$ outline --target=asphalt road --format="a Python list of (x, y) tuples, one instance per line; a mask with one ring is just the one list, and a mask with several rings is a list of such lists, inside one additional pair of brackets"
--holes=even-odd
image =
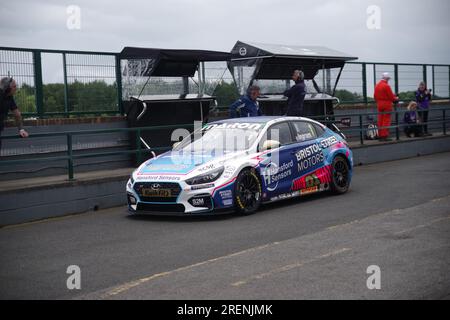
[[(268, 205), (255, 215), (245, 216), (230, 215), (215, 217), (128, 217), (123, 207), (0, 229), (0, 298), (62, 299), (133, 298), (288, 298), (292, 299), (325, 298), (382, 298), (427, 298), (450, 299), (450, 156), (450, 152), (429, 156), (357, 167), (351, 189), (347, 194), (340, 196), (317, 195)], [(69, 265), (78, 265), (81, 269), (81, 290), (68, 290), (66, 286), (66, 270)], [(369, 290), (366, 285), (368, 265), (379, 265), (381, 273), (381, 289)]]

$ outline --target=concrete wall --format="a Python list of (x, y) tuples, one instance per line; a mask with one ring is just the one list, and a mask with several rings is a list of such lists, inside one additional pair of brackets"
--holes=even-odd
[[(107, 172), (102, 178), (94, 177), (72, 181), (62, 181), (58, 183), (53, 183), (43, 186), (23, 187), (0, 192), (0, 225), (14, 224), (46, 218), (78, 213), (122, 205), (126, 204), (125, 189), (125, 184), (129, 176), (128, 171), (123, 168), (121, 172), (115, 171)], [(437, 136), (424, 139), (360, 146), (353, 148), (355, 165), (374, 163), (385, 161), (395, 160), (436, 153), (450, 151), (450, 136)]]
[(354, 156), (354, 163), (355, 165), (376, 163), (379, 162), (403, 159), (418, 156), (450, 151), (450, 136), (442, 136), (438, 136), (421, 139), (404, 140), (400, 142), (393, 142), (381, 144), (376, 144), (359, 146), (352, 148)]
[(89, 181), (78, 180), (71, 182), (58, 183), (54, 185), (50, 186), (26, 188), (22, 188), (5, 192), (0, 192), (0, 226), (21, 223), (45, 218), (54, 217), (90, 211), (122, 205), (126, 203), (125, 185), (130, 175), (125, 176), (107, 177), (100, 179), (93, 179)]

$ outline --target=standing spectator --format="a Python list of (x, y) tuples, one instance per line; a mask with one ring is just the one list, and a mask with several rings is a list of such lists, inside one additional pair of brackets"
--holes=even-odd
[(413, 101), (411, 101), (407, 107), (407, 111), (404, 116), (404, 122), (406, 126), (405, 126), (404, 130), (407, 137), (411, 137), (413, 134), (415, 138), (416, 137), (422, 136), (422, 126), (419, 124), (420, 122), (417, 112), (417, 103)]
[[(19, 132), (19, 136), (23, 138), (29, 137), (26, 130), (24, 130), (22, 120), (21, 114), (16, 104), (13, 96), (15, 95), (17, 88), (16, 82), (13, 78), (9, 77), (5, 77), (0, 80), (0, 135), (4, 128), (4, 124), (7, 119), (7, 117), (10, 110), (14, 115)], [(0, 136), (0, 150), (1, 150), (1, 140)]]
[(303, 105), (306, 93), (306, 87), (304, 81), (304, 73), (300, 70), (294, 70), (292, 77), (292, 79), (296, 84), (284, 92), (284, 96), (288, 97), (288, 103), (287, 101), (288, 106), (286, 116), (303, 116)]
[(241, 97), (236, 101), (229, 107), (230, 118), (236, 118), (239, 111), (239, 117), (248, 117), (261, 116), (262, 113), (259, 107), (259, 104), (257, 100), (260, 94), (260, 89), (257, 85), (252, 85), (249, 89), (247, 94)]
[(428, 90), (425, 82), (421, 81), (419, 85), (418, 89), (415, 94), (416, 98), (416, 103), (417, 101), (419, 111), (418, 112), (420, 120), (422, 124), (422, 128), (424, 135), (429, 136), (433, 135), (428, 132), (428, 116), (429, 106), (431, 99), (431, 90)]
[(389, 128), (388, 128), (391, 124), (391, 113), (389, 113), (393, 111), (393, 103), (399, 99), (395, 96), (391, 88), (388, 83), (390, 79), (390, 74), (386, 72), (382, 74), (382, 78), (376, 86), (374, 93), (374, 98), (377, 104), (377, 109), (379, 113), (378, 118), (379, 140), (382, 141), (390, 141), (389, 136)]

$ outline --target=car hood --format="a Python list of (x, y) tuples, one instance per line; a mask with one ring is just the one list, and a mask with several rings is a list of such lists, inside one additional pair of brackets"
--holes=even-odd
[(138, 170), (138, 174), (181, 174), (185, 175), (198, 170), (203, 172), (208, 170), (209, 168), (212, 169), (226, 161), (243, 155), (248, 153), (246, 151), (242, 151), (218, 155), (207, 153), (200, 153), (196, 152), (182, 153), (178, 151), (169, 151), (145, 162)]

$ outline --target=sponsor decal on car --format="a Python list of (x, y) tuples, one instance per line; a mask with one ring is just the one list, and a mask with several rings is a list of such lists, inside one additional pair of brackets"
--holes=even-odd
[(301, 195), (304, 195), (317, 192), (319, 191), (319, 187), (317, 186), (312, 186), (314, 187), (310, 187), (305, 189), (301, 189), (300, 192)]
[(294, 165), (294, 161), (293, 160), (284, 163), (279, 166), (274, 162), (270, 162), (263, 170), (262, 172), (264, 179), (265, 186), (268, 191), (273, 191), (277, 188), (280, 181), (291, 176), (292, 174), (292, 169)]
[(213, 128), (218, 129), (245, 129), (258, 131), (262, 126), (263, 125), (260, 123), (251, 123), (237, 122), (235, 123), (217, 123), (209, 124), (204, 127), (204, 130), (209, 130)]
[(182, 177), (178, 176), (170, 175), (159, 174), (161, 175), (155, 174), (146, 174), (142, 175), (138, 175), (136, 178), (136, 180), (147, 180), (151, 177), (152, 180), (155, 181), (180, 181)]
[(332, 136), (320, 141), (321, 148), (322, 147), (324, 149), (329, 147), (337, 143), (338, 141), (336, 137)]
[(236, 169), (236, 167), (234, 166), (226, 166), (222, 175), (223, 178), (226, 179), (230, 178), (234, 173)]
[(222, 199), (223, 200), (227, 199), (231, 199), (232, 197), (232, 192), (229, 188), (228, 190), (223, 190), (219, 191), (219, 194)]
[(330, 164), (326, 166), (318, 169), (309, 174), (305, 175), (294, 180), (292, 186), (292, 190), (298, 190), (326, 184), (331, 182), (332, 172), (332, 168)]
[(316, 143), (308, 146), (296, 152), (295, 156), (298, 162), (298, 171), (301, 172), (305, 171), (323, 162), (325, 158), (321, 147)]

